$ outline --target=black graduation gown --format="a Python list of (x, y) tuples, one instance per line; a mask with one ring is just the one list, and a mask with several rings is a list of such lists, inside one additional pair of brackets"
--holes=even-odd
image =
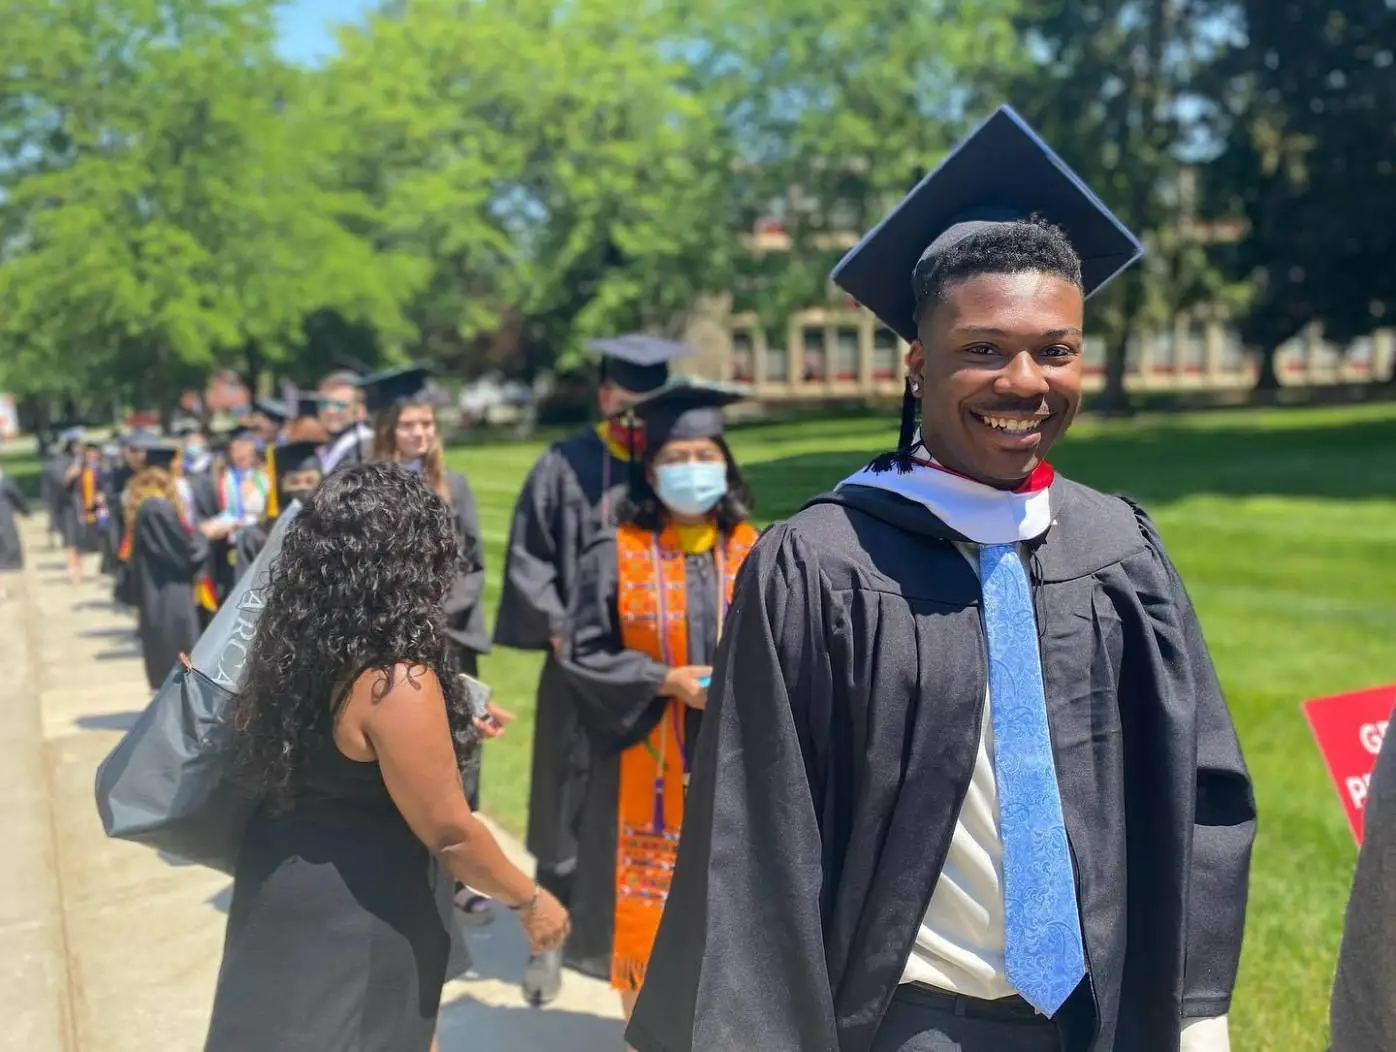
[(189, 473), (185, 476), (194, 498), (192, 511), (194, 522), (202, 522), (219, 514), (219, 501), (215, 479), (209, 471)]
[(14, 480), (0, 473), (0, 570), (21, 570), (24, 564), (23, 549), (16, 522), (16, 515), (27, 517), (29, 513), (28, 503)]
[[(565, 947), (566, 964), (588, 974), (609, 978), (614, 924), (620, 752), (645, 738), (663, 714), (668, 701), (657, 693), (668, 667), (639, 652), (622, 647), (616, 604), (618, 572), (614, 531), (606, 531), (584, 552), (580, 562), (563, 650), (562, 669), (573, 686), (590, 747), (591, 765), (579, 823), (578, 850), (571, 905), (572, 932)], [(685, 569), (689, 653), (683, 664), (709, 664), (716, 650), (719, 586), (712, 552), (686, 556)], [(686, 715), (686, 741), (696, 743), (703, 713), (688, 708)]]
[(66, 458), (57, 466), (55, 501), (59, 534), (64, 548), (81, 549), (83, 545), (83, 512), (80, 492), (81, 482), (80, 474), (71, 479), (67, 478), (67, 472), (79, 462), (74, 458)]
[(625, 494), (628, 464), (614, 457), (593, 428), (585, 429), (552, 446), (535, 464), (526, 479), (513, 513), (494, 637), (497, 645), (546, 653), (537, 691), (526, 846), (543, 867), (555, 869), (577, 858), (577, 831), (586, 790), (589, 745), (579, 718), (579, 700), (552, 653), (551, 639), (566, 634), (566, 618), (582, 553), (610, 523), (611, 511)]
[(269, 526), (260, 523), (252, 526), (245, 527), (238, 531), (233, 547), (235, 576), (235, 583), (241, 580), (247, 569), (251, 567), (265, 546), (269, 535)]
[(456, 644), (461, 671), (475, 675), (478, 667), (477, 656), (490, 651), (490, 635), (486, 624), (483, 597), (485, 578), (483, 540), (479, 523), (478, 507), (469, 483), (461, 474), (447, 470), (445, 479), (451, 498), (453, 518), (457, 536), (463, 551), (472, 551), (472, 558), (462, 565), (445, 600), (444, 609), (447, 616), (447, 631)]
[(59, 455), (50, 457), (44, 461), (41, 473), (41, 495), (43, 504), (48, 513), (48, 532), (61, 537), (63, 533), (62, 520), (62, 510), (64, 490), (63, 474), (70, 462), (66, 456)]
[(103, 557), (102, 572), (119, 576), (123, 568), (117, 557), (124, 536), (125, 520), (123, 494), (133, 472), (122, 462), (103, 472), (102, 487), (106, 499), (108, 515), (103, 541)]
[(187, 532), (174, 505), (160, 498), (146, 499), (137, 512), (131, 562), (134, 595), (139, 609), (138, 630), (147, 677), (152, 690), (159, 686), (182, 653), (191, 651), (201, 631), (193, 590), (195, 578), (208, 559), (208, 542), (199, 532)]
[[(866, 1051), (871, 1045), (932, 895), (974, 764), (987, 679), (977, 574), (951, 542), (959, 538), (923, 507), (877, 489), (846, 486), (766, 534), (747, 561), (729, 614), (691, 784), (675, 879), (628, 1041), (641, 1052)], [(1240, 950), (1256, 811), (1251, 785), (1193, 608), (1149, 518), (1125, 502), (1059, 478), (1052, 491), (1056, 520), (1030, 559), (1049, 714), (1065, 821), (1076, 867), (1089, 977), (1058, 1013), (1066, 1052), (1177, 1052), (1182, 1018), (1227, 1012)]]

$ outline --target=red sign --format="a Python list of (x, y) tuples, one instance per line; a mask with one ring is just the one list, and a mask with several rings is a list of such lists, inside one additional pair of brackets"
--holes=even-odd
[(1396, 703), (1396, 685), (1383, 687), (1307, 701), (1302, 707), (1346, 812), (1355, 837), (1360, 845), (1362, 841), (1363, 816), (1371, 774)]

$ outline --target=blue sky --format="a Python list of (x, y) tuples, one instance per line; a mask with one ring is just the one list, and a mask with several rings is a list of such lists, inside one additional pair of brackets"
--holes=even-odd
[(365, 11), (375, 6), (374, 0), (286, 0), (280, 14), (281, 39), (279, 48), (286, 57), (298, 62), (314, 63), (323, 59), (333, 50), (334, 42), (329, 28), (332, 24), (355, 20)]

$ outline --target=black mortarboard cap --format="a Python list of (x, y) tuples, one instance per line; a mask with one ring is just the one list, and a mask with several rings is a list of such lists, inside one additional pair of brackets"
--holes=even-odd
[(275, 423), (283, 423), (289, 419), (293, 410), (283, 400), (266, 396), (258, 396), (254, 403), (255, 409), (260, 412)]
[(746, 397), (745, 391), (725, 386), (684, 381), (668, 385), (625, 410), (620, 415), (634, 414), (644, 424), (646, 449), (655, 450), (670, 440), (722, 437), (724, 430), (722, 408)]
[(298, 418), (313, 418), (318, 416), (320, 405), (320, 401), (317, 395), (313, 393), (298, 392), (293, 407)]
[(1004, 105), (970, 134), (837, 264), (830, 278), (910, 343), (917, 338), (918, 295), (913, 279), (926, 275), (936, 259), (955, 244), (994, 223), (1023, 219), (1036, 215), (1062, 228), (1081, 259), (1084, 294), (1089, 297), (1142, 254), (1142, 244), (1010, 107)]
[(594, 340), (588, 344), (588, 349), (602, 358), (602, 376), (630, 392), (647, 393), (662, 387), (669, 380), (669, 361), (691, 354), (692, 350), (685, 344), (644, 334), (635, 333), (612, 338)]
[(306, 441), (283, 443), (274, 449), (275, 472), (278, 477), (295, 472), (311, 470), (320, 470), (322, 465), (319, 456), (320, 444), (313, 442)]
[(130, 444), (131, 448), (144, 451), (146, 467), (169, 468), (179, 453), (180, 446), (177, 441), (164, 438), (151, 432), (146, 432), (134, 436)]
[(433, 366), (422, 364), (384, 370), (362, 378), (358, 382), (358, 387), (364, 391), (366, 408), (371, 412), (378, 412), (389, 407), (421, 400), (426, 392), (428, 379), (434, 372)]

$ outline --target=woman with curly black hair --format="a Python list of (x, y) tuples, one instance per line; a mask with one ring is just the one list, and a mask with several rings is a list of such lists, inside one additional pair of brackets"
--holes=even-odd
[(688, 762), (706, 699), (706, 684), (735, 577), (757, 535), (750, 523), (751, 495), (724, 440), (721, 407), (739, 396), (723, 388), (678, 384), (663, 389), (633, 407), (645, 425), (645, 456), (633, 466), (630, 497), (617, 509), (619, 527), (601, 537), (582, 555), (561, 664), (581, 697), (594, 757), (579, 838), (578, 862), (572, 900), (578, 925), (566, 951), (569, 965), (612, 980), (628, 1014), (642, 981), (664, 903), (682, 821)]
[(509, 861), (466, 802), (461, 770), (473, 761), (478, 739), (457, 673), (442, 604), (463, 557), (446, 503), (414, 474), (396, 465), (368, 464), (345, 467), (324, 481), (289, 527), (273, 569), (234, 715), (236, 771), (262, 802), (251, 822), (238, 863), (224, 952), (206, 1052), (296, 1052), (353, 1048), (358, 1052), (424, 1052), (430, 1048), (452, 941), (451, 877), (482, 889), (516, 910), (535, 949), (558, 946), (569, 931), (566, 910)]

